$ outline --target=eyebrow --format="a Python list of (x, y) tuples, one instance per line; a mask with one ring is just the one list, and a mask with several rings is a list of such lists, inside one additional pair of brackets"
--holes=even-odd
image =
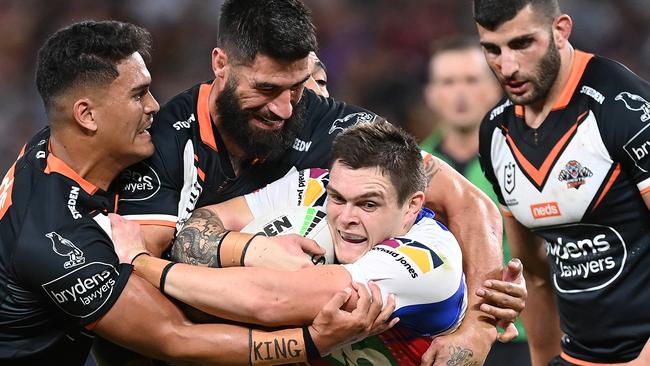
[[(363, 194), (359, 196), (354, 197), (350, 200), (356, 200), (372, 198), (384, 198), (384, 195), (377, 191), (372, 191)], [(333, 194), (338, 196), (342, 196), (340, 193), (330, 186), (328, 185), (327, 189), (326, 189), (328, 194)]]
[[(518, 36), (507, 41), (506, 45), (511, 45), (512, 43), (524, 41), (535, 38), (534, 37), (534, 33), (530, 33), (519, 36)], [(499, 47), (495, 44), (490, 42), (480, 41), (482, 42), (478, 42), (484, 47)]]
[(150, 87), (150, 83), (145, 83), (141, 84), (132, 88), (131, 91), (133, 94), (137, 94), (142, 92), (146, 90)]
[[(278, 88), (282, 88), (282, 85), (276, 84), (269, 82), (255, 82), (254, 85), (255, 88), (274, 88), (272, 89)], [(300, 81), (294, 84), (287, 87), (287, 89), (295, 87), (300, 85), (306, 82), (311, 76), (312, 75), (307, 75)]]

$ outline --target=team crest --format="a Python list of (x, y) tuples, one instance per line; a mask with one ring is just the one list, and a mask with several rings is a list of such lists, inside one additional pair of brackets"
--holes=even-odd
[(638, 95), (632, 94), (628, 92), (620, 92), (614, 99), (618, 101), (621, 101), (625, 104), (626, 108), (633, 111), (637, 111), (642, 113), (640, 118), (642, 122), (646, 122), (650, 120), (650, 102), (646, 101), (645, 99)]
[(52, 248), (55, 253), (61, 256), (67, 256), (69, 260), (64, 263), (64, 268), (68, 269), (85, 263), (85, 259), (84, 254), (76, 245), (69, 240), (61, 236), (55, 232), (51, 232), (44, 235), (52, 241)]
[(581, 165), (578, 161), (574, 160), (570, 160), (560, 172), (558, 179), (563, 182), (565, 181), (567, 184), (567, 188), (573, 188), (578, 189), (581, 185), (585, 184), (586, 178), (593, 176), (593, 174), (590, 169)]
[(338, 130), (338, 131), (342, 131), (347, 128), (355, 125), (359, 123), (367, 122), (371, 122), (375, 121), (376, 115), (370, 113), (364, 112), (355, 112), (347, 115), (341, 118), (335, 120), (332, 124), (328, 134), (331, 134)]
[(515, 187), (515, 173), (516, 165), (512, 162), (509, 163), (504, 166), (504, 188), (507, 193), (510, 194), (512, 193)]

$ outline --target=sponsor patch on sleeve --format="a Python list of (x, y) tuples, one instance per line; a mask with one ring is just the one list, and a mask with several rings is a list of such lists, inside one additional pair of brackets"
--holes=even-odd
[(152, 197), (160, 190), (161, 182), (158, 174), (151, 166), (143, 162), (126, 169), (120, 177), (120, 201), (144, 201)]
[(97, 312), (107, 303), (111, 296), (118, 281), (119, 272), (113, 265), (101, 262), (91, 262), (75, 269), (49, 282), (42, 284), (43, 289), (51, 299), (53, 303), (68, 315), (79, 318), (84, 318), (89, 317)]
[(642, 127), (639, 132), (634, 135), (627, 143), (623, 145), (623, 148), (638, 169), (646, 174), (650, 169), (650, 123)]

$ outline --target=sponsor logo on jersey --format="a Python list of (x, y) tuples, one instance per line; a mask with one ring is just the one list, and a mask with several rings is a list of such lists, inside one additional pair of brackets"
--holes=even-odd
[(297, 201), (299, 206), (311, 207), (324, 205), (326, 189), (325, 188), (329, 180), (328, 169), (312, 168), (309, 171), (309, 177), (306, 176), (306, 170), (300, 171), (298, 175)]
[(504, 166), (504, 188), (507, 193), (510, 194), (514, 191), (515, 185), (515, 181), (516, 165), (512, 162), (510, 162)]
[(584, 85), (581, 88), (580, 93), (587, 95), (594, 99), (594, 100), (600, 104), (602, 104), (605, 98), (601, 93), (594, 89), (588, 86)]
[(296, 138), (293, 145), (292, 146), (293, 149), (300, 152), (305, 152), (309, 151), (309, 149), (312, 143), (312, 141), (306, 142), (297, 138)]
[[(414, 240), (403, 238), (397, 239), (388, 239), (372, 249), (383, 252), (392, 256), (394, 260), (402, 264), (409, 273), (413, 279), (418, 277), (417, 269), (423, 274), (443, 264), (442, 260), (436, 253), (426, 246)], [(392, 248), (392, 250), (383, 248), (383, 245)]]
[(489, 119), (492, 120), (504, 112), (507, 107), (512, 105), (513, 103), (509, 100), (507, 100), (507, 101), (500, 105), (495, 108), (491, 111)]
[(611, 283), (621, 274), (627, 258), (627, 247), (620, 234), (613, 228), (601, 225), (580, 223), (555, 227), (556, 234), (550, 237), (554, 238), (546, 242), (546, 251), (553, 270), (554, 285), (559, 292), (566, 293), (575, 293), (592, 291), (604, 288)]
[(582, 185), (586, 183), (586, 178), (593, 176), (593, 174), (590, 169), (581, 165), (578, 161), (574, 160), (570, 160), (560, 172), (558, 177), (559, 181), (567, 183), (567, 188), (572, 188), (579, 189)]
[(624, 103), (627, 109), (635, 111), (641, 112), (640, 120), (643, 122), (647, 122), (650, 118), (650, 102), (646, 101), (645, 99), (638, 95), (627, 92), (620, 92), (615, 98), (616, 101), (620, 101)]
[(76, 186), (72, 186), (69, 194), (69, 198), (67, 202), (67, 205), (70, 212), (72, 216), (75, 220), (81, 218), (82, 216), (78, 211), (76, 207), (76, 205), (79, 193), (80, 192), (80, 188)]
[(188, 119), (183, 121), (179, 121), (175, 122), (172, 126), (176, 129), (175, 130), (179, 131), (184, 128), (186, 129), (190, 128), (192, 122), (195, 122), (196, 119), (194, 114), (192, 113)]
[(121, 184), (120, 201), (141, 201), (149, 199), (157, 193), (161, 186), (160, 178), (153, 168), (146, 163), (142, 162), (125, 170), (121, 176)]
[(650, 124), (647, 124), (624, 145), (622, 146), (626, 152), (634, 162), (636, 167), (643, 172), (647, 172), (647, 163), (644, 165), (638, 165), (643, 161), (650, 155)]
[(100, 262), (93, 262), (79, 268), (41, 286), (54, 302), (58, 306), (69, 315), (82, 318), (90, 316), (102, 307), (109, 299), (116, 283), (114, 278), (119, 274), (114, 266)]
[(366, 112), (358, 112), (349, 114), (341, 118), (335, 120), (332, 124), (330, 129), (328, 133), (333, 134), (336, 130), (342, 131), (347, 128), (355, 125), (362, 122), (371, 122), (375, 120), (376, 115)]
[(83, 251), (78, 248), (74, 243), (55, 232), (51, 232), (44, 235), (52, 241), (52, 248), (55, 253), (59, 255), (64, 257), (68, 256), (68, 261), (64, 262), (64, 268), (69, 269), (85, 263), (85, 259)]
[(541, 219), (550, 217), (554, 217), (561, 216), (561, 213), (557, 202), (548, 202), (544, 203), (535, 204), (530, 206), (532, 214), (534, 219)]

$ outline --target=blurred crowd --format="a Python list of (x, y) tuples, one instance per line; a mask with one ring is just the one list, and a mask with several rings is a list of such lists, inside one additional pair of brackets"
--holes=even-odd
[[(34, 84), (34, 67), (38, 48), (49, 34), (62, 26), (84, 19), (114, 19), (133, 22), (149, 29), (154, 38), (153, 60), (150, 67), (153, 77), (152, 90), (161, 103), (200, 80), (211, 80), (210, 53), (216, 42), (217, 20), (221, 0), (0, 0), (0, 170), (6, 171), (13, 162), (20, 148), (32, 134), (46, 124), (46, 116)], [(471, 0), (304, 0), (312, 10), (319, 38), (319, 55), (328, 68), (330, 94), (336, 98), (360, 105), (386, 116), (390, 121), (402, 126), (421, 140), (435, 127), (435, 120), (422, 101), (422, 87), (426, 79), (428, 56), (433, 42), (448, 35), (477, 33), (471, 15)], [(646, 79), (650, 79), (650, 7), (647, 0), (566, 0), (560, 2), (562, 9), (574, 18), (573, 45), (580, 49), (618, 60)]]

